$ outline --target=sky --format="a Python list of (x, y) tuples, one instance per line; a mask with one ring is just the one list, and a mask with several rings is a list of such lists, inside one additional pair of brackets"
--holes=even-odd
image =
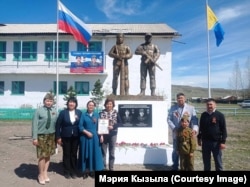
[[(109, 0), (61, 0), (62, 3), (74, 14), (88, 24), (97, 23), (165, 23), (177, 31), (181, 36), (173, 40), (172, 45), (172, 85), (182, 85), (195, 86), (207, 88), (221, 88), (230, 89), (229, 79), (232, 78), (235, 64), (238, 63), (243, 74), (245, 65), (250, 58), (250, 0), (207, 0), (208, 4), (218, 19), (225, 32), (224, 39), (218, 48), (216, 42), (213, 31), (207, 31), (206, 12), (206, 0)], [(57, 0), (1, 0), (0, 5), (1, 9), (0, 14), (0, 23), (4, 24), (37, 23), (56, 23), (57, 15)], [(208, 69), (208, 63), (210, 66), (210, 72)], [(210, 81), (207, 80), (210, 76)]]

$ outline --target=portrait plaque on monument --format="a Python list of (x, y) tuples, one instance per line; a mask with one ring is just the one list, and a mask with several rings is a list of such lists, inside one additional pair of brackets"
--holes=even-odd
[(109, 134), (108, 125), (109, 127), (109, 120), (107, 119), (99, 119), (98, 124), (98, 134)]
[(148, 104), (119, 104), (118, 107), (119, 115), (121, 116), (122, 122), (122, 126), (120, 127), (152, 127), (152, 105)]

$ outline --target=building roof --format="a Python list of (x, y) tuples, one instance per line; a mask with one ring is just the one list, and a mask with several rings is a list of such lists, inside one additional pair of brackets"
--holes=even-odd
[[(93, 35), (113, 35), (119, 33), (124, 33), (127, 35), (143, 35), (148, 32), (153, 33), (151, 34), (155, 35), (170, 37), (177, 37), (181, 35), (175, 30), (166, 24), (165, 23), (143, 24), (127, 24), (129, 23), (121, 24), (116, 24), (108, 23), (106, 24), (87, 24), (92, 30)], [(0, 27), (0, 35), (28, 35), (32, 34), (41, 35), (46, 35), (55, 34), (57, 31), (57, 24), (5, 24), (5, 26)], [(61, 35), (61, 33), (69, 34), (63, 31), (59, 31)]]

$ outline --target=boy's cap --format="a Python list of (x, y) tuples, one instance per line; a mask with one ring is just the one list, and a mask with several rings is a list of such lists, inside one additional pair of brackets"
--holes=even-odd
[(181, 120), (185, 120), (189, 121), (189, 116), (187, 115), (183, 115), (181, 119)]

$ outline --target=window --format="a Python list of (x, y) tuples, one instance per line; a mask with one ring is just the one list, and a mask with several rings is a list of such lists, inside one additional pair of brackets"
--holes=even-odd
[[(54, 60), (58, 59), (57, 58), (57, 43), (54, 41), (46, 41), (45, 44), (45, 60), (48, 61), (52, 61), (54, 56)], [(58, 57), (60, 58), (57, 60), (68, 62), (69, 56), (69, 42), (64, 41), (60, 41), (59, 44)]]
[(89, 95), (89, 82), (75, 82), (75, 88), (77, 95)]
[(0, 41), (0, 61), (5, 61), (6, 59), (6, 42), (2, 41)]
[(25, 82), (23, 81), (12, 81), (12, 93), (13, 95), (24, 94), (25, 86)]
[(22, 41), (24, 42), (19, 41), (15, 41), (14, 44), (14, 60), (19, 60), (19, 61), (23, 60), (28, 61), (36, 61), (37, 59), (37, 42), (33, 41)]
[(77, 51), (94, 51), (98, 52), (102, 51), (102, 42), (98, 41), (93, 41), (95, 42), (89, 42), (88, 49), (86, 46), (79, 42), (77, 44)]
[(4, 81), (0, 81), (0, 95), (3, 95), (4, 93)]
[[(59, 81), (59, 94), (67, 94), (67, 82), (65, 81)], [(55, 95), (57, 93), (56, 90), (56, 85), (57, 87), (56, 82), (55, 80), (54, 83), (54, 91)]]

